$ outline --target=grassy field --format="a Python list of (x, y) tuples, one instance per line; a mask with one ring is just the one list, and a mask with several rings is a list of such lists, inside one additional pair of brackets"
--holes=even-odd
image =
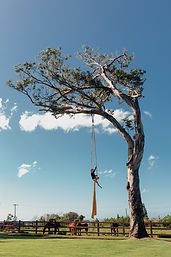
[(3, 238), (3, 236), (0, 240), (0, 256), (7, 257), (45, 257), (114, 257), (154, 257), (158, 256), (169, 257), (171, 256), (171, 240), (170, 242), (162, 240), (153, 239), (135, 240), (100, 240), (68, 239), (46, 238), (33, 238), (9, 237)]

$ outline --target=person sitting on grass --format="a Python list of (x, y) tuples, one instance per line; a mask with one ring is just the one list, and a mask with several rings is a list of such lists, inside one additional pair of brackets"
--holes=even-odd
[(95, 174), (95, 172), (97, 168), (97, 167), (96, 165), (95, 169), (92, 169), (90, 170), (92, 179), (100, 188), (102, 188), (98, 182), (99, 177)]

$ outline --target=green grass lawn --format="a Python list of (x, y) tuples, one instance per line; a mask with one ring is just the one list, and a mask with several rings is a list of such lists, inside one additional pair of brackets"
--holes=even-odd
[(170, 242), (162, 240), (153, 239), (137, 240), (114, 240), (110, 241), (106, 240), (70, 239), (61, 239), (53, 238), (49, 239), (41, 238), (33, 238), (9, 237), (4, 238), (0, 238), (0, 256), (7, 257), (21, 257), (19, 256), (26, 257), (85, 257), (113, 257), (111, 256), (120, 257), (154, 257), (158, 256), (163, 257), (171, 257), (171, 240)]

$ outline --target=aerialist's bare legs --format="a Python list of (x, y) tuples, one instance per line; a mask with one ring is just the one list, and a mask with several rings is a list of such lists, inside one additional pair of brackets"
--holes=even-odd
[(94, 182), (101, 188), (102, 188), (100, 184), (99, 184), (97, 180), (100, 178), (98, 177), (97, 176), (95, 180), (94, 178)]

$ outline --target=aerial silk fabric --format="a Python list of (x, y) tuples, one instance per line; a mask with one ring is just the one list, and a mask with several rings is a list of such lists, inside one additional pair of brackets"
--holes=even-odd
[(96, 196), (96, 192), (95, 181), (94, 184), (93, 197), (92, 213), (91, 218), (95, 219), (94, 218), (94, 216), (98, 215), (97, 214), (97, 209)]

